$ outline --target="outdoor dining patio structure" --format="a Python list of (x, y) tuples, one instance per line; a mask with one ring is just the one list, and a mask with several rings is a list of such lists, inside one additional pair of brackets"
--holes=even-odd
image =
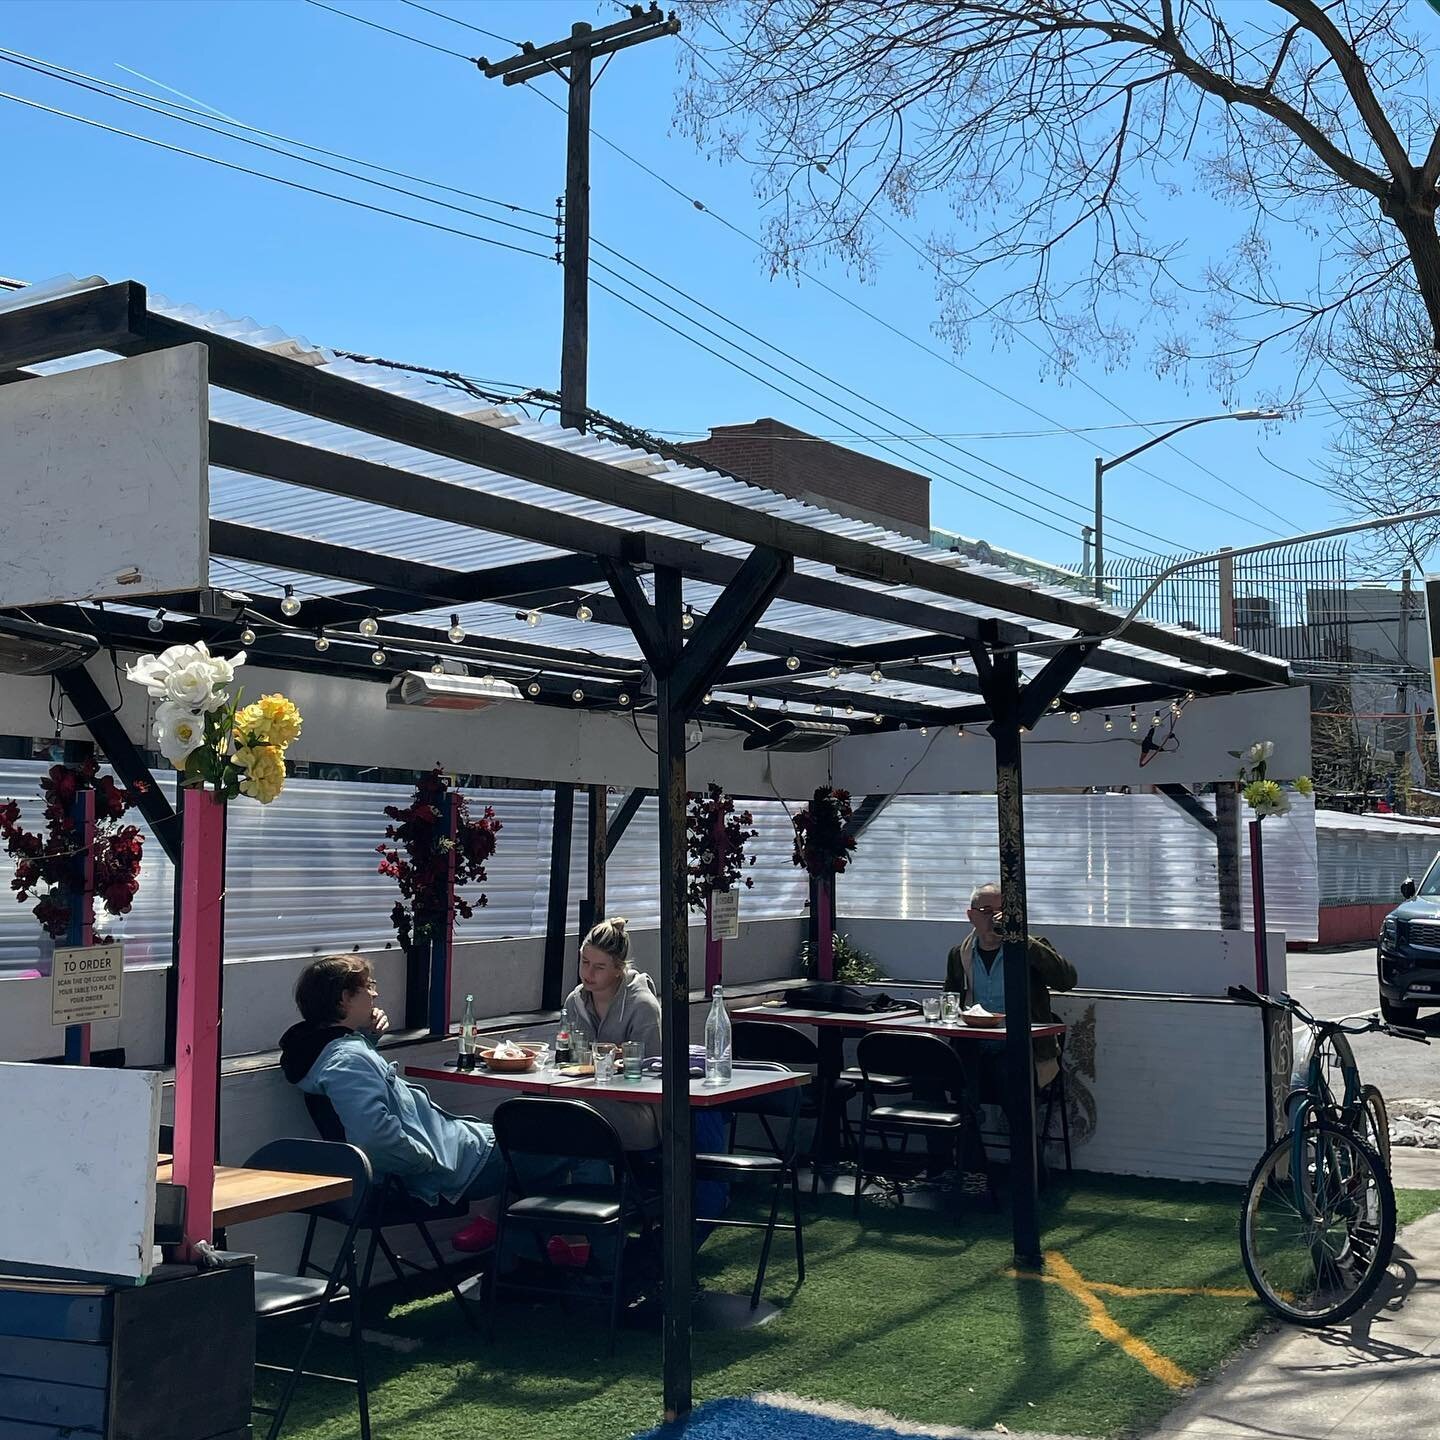
[[(1272, 774), (1291, 778), (1308, 768), (1308, 698), (1282, 662), (1184, 628), (1164, 626), (627, 442), (535, 422), (458, 384), (332, 352), (255, 323), (154, 299), (139, 282), (90, 279), (0, 301), (0, 452), (34, 468), (26, 481), (31, 511), (50, 511), (52, 534), (107, 512), (98, 477), (145, 507), (87, 537), (106, 573), (65, 590), (63, 555), (44, 567), (57, 583), (46, 595), (0, 591), (0, 733), (49, 733), (52, 684), (137, 804), (178, 874), (176, 954), (160, 998), (175, 1089), (174, 1182), (187, 1191), (186, 1241), (210, 1241), (220, 1092), (225, 810), (183, 787), (178, 814), (145, 762), (149, 717), (140, 692), (118, 705), (112, 663), (163, 645), (204, 639), (215, 654), (247, 651), (247, 694), (284, 687), (306, 717), (291, 760), (422, 772), (434, 766), (555, 788), (540, 1010), (553, 1017), (573, 977), (576, 937), (567, 923), (576, 790), (588, 799), (582, 922), (606, 914), (606, 860), (646, 796), (657, 796), (663, 1182), (663, 1413), (672, 1418), (691, 1409), (692, 1141), (688, 1049), (692, 1036), (691, 919), (687, 905), (686, 796), (714, 781), (732, 796), (803, 804), (820, 785), (851, 792), (857, 833), (896, 796), (995, 794), (999, 876), (955, 874), (956, 916), (980, 879), (1003, 884), (1009, 1199), (1016, 1265), (1042, 1266), (1027, 970), (1026, 792), (1148, 786), (1215, 839), (1222, 930), (1172, 947), (1101, 933), (1092, 948), (1134, 963), (1119, 982), (1081, 964), (1081, 983), (1109, 991), (1096, 1005), (1162, 1005), (1152, 991), (1194, 996), (1186, 1026), (1220, 1015), (1270, 1063), (1271, 1043), (1253, 1010), (1223, 1001), (1226, 979), (1264, 982), (1284, 943), (1263, 930), (1244, 938), (1236, 751), (1273, 740)], [(435, 1043), (416, 1063), (435, 1066), (471, 982), (457, 985), (453, 935), (406, 956), (395, 1028)], [(809, 926), (825, 979), (833, 916), (845, 913), (843, 880), (811, 883)], [(39, 1011), (7, 1004), (0, 1020), (0, 1060), (50, 1053), (18, 1033)], [(155, 588), (155, 555), (183, 556), (194, 581)], [(1216, 783), (1214, 813), (1187, 787)], [(89, 1038), (77, 1032), (67, 1052), (83, 1063)]]

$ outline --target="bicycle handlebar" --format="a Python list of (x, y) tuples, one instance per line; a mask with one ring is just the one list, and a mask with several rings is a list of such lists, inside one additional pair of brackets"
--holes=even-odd
[[(1288, 1011), (1307, 1025), (1317, 1030), (1355, 1035), (1377, 1031), (1401, 1038), (1429, 1044), (1429, 1035), (1422, 1030), (1387, 1024), (1375, 1016), (1349, 1017), (1339, 1020), (1322, 1020), (1317, 1018), (1291, 996), (1283, 992), (1278, 997), (1260, 994), (1244, 984), (1227, 988), (1228, 997)], [(1352, 1018), (1358, 1019), (1356, 1024), (1347, 1023)]]
[(1385, 1033), (1395, 1036), (1428, 1044), (1430, 1039), (1429, 1035), (1422, 1030), (1406, 1027), (1386, 1024), (1380, 1027)]

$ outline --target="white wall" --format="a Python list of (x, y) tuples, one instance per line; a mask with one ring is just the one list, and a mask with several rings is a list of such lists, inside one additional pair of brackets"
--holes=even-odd
[[(1154, 757), (1141, 771), (1139, 764), (1141, 736), (1128, 731), (1128, 705), (1113, 706), (1114, 731), (1104, 730), (1103, 713), (1087, 712), (1076, 726), (1060, 712), (1046, 716), (1024, 740), (1021, 760), (1027, 790), (1074, 789), (1089, 785), (1154, 785), (1235, 779), (1239, 761), (1229, 753), (1264, 738), (1277, 746), (1269, 768), (1270, 778), (1291, 779), (1309, 771), (1309, 691), (1302, 686), (1199, 699), (1187, 705), (1176, 727), (1178, 749)], [(885, 793), (930, 794), (994, 791), (994, 744), (980, 726), (970, 726), (962, 739), (951, 726), (931, 730), (927, 737), (912, 729), (842, 740), (832, 751), (835, 784), (856, 794)], [(1142, 732), (1156, 706), (1139, 706)]]
[[(1234, 931), (1050, 925), (1036, 928), (1076, 966), (1080, 985), (1088, 989), (1223, 996), (1230, 985), (1255, 983), (1254, 943), (1250, 932)], [(908, 980), (943, 980), (949, 949), (963, 939), (971, 927), (963, 918), (952, 921), (903, 921), (846, 917), (836, 928), (876, 957), (886, 975)], [(1273, 931), (1266, 937), (1271, 988), (1283, 988), (1286, 978), (1285, 936)]]

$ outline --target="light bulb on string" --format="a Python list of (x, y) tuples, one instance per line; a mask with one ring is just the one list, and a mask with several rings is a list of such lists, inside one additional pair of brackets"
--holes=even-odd
[(753, 695), (747, 698), (747, 709), (753, 711), (757, 708), (756, 702)]
[(1069, 717), (1071, 725), (1078, 725), (1080, 722), (1080, 713), (1077, 711), (1071, 711)]
[(840, 671), (838, 667), (832, 666), (827, 671), (828, 678), (832, 681), (837, 680), (840, 675)]
[(1132, 704), (1130, 708), (1129, 717), (1129, 727), (1132, 732), (1138, 731), (1138, 722), (1137, 707)]
[(922, 726), (920, 730), (920, 733), (922, 737), (928, 736), (928, 727)]
[(295, 597), (293, 586), (287, 584), (284, 588), (284, 596), (280, 604), (281, 613), (288, 618), (293, 618), (300, 612), (301, 602)]
[(577, 607), (575, 618), (581, 622), (590, 622), (593, 618), (593, 611), (583, 600)]
[(437, 657), (430, 668), (433, 675), (443, 675), (445, 672), (445, 667), (443, 661)]
[(788, 700), (782, 699), (779, 707), (780, 713), (788, 713), (789, 708), (789, 704)]
[(257, 639), (256, 632), (247, 624), (241, 631), (239, 636), (241, 643), (247, 646), (255, 644)]
[(692, 607), (687, 604), (684, 608), (681, 619), (682, 629), (687, 631), (693, 628), (695, 622), (695, 618)]
[(856, 712), (853, 703), (847, 703), (845, 710), (846, 715), (852, 715)]
[(163, 630), (165, 612), (163, 607), (147, 620), (147, 628), (151, 633), (158, 634)]
[(958, 657), (953, 657), (950, 661), (950, 669), (952, 674), (959, 674), (961, 670), (960, 661)]
[(748, 642), (742, 639), (739, 643), (737, 652), (742, 653), (748, 651)]
[(712, 692), (707, 691), (703, 697), (703, 703), (709, 705), (713, 703), (714, 697)]
[(1112, 717), (1108, 714), (1104, 716), (1103, 724), (1105, 731), (1110, 732), (1114, 730), (1114, 722)]
[(877, 713), (872, 716), (872, 722), (877, 725), (882, 724), (882, 716)]
[(1150, 724), (1152, 729), (1158, 728), (1161, 722), (1161, 714), (1157, 709), (1152, 716)]
[(387, 658), (386, 653), (382, 648), (376, 648), (371, 655), (371, 661), (376, 667), (385, 664)]
[(577, 687), (571, 691), (571, 697), (574, 702), (579, 703), (585, 699), (583, 690)]
[(880, 683), (883, 678), (882, 673), (877, 666), (870, 673), (869, 679), (873, 683)]
[(459, 618), (458, 614), (453, 613), (450, 617), (450, 624), (447, 634), (450, 641), (456, 644), (462, 643), (466, 637), (466, 631)]
[(314, 643), (316, 651), (322, 653), (326, 651), (330, 648), (331, 642), (322, 628), (316, 631), (315, 639)]
[(964, 725), (962, 724), (956, 726), (956, 733), (958, 738), (963, 739), (967, 738), (967, 732)]
[(533, 628), (539, 625), (541, 618), (540, 611), (533, 609), (525, 614), (525, 621), (527, 625)]
[(379, 628), (378, 621), (373, 613), (363, 618), (358, 625), (359, 634), (367, 638), (372, 638), (378, 634)]
[(538, 697), (541, 693), (542, 687), (538, 681), (532, 680), (527, 686), (527, 694), (532, 698)]
[(631, 697), (628, 693), (621, 691), (618, 696), (618, 703), (623, 707), (629, 706)]
[(800, 660), (796, 655), (792, 654), (786, 656), (784, 663), (787, 670), (792, 672), (797, 670), (800, 666)]

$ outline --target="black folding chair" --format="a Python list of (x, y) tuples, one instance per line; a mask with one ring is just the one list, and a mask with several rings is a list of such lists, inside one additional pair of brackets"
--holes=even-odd
[(368, 1393), (364, 1360), (360, 1297), (362, 1292), (356, 1259), (356, 1233), (369, 1203), (372, 1183), (371, 1166), (362, 1151), (350, 1145), (319, 1140), (288, 1138), (272, 1141), (253, 1154), (246, 1163), (247, 1168), (346, 1177), (352, 1182), (352, 1194), (347, 1198), (310, 1207), (300, 1213), (342, 1224), (345, 1232), (330, 1269), (319, 1276), (289, 1275), (259, 1271), (255, 1273), (255, 1300), (257, 1320), (312, 1315), (299, 1356), (291, 1368), (257, 1362), (257, 1369), (288, 1375), (277, 1407), (254, 1406), (255, 1411), (273, 1417), (267, 1440), (276, 1440), (302, 1376), (336, 1380), (344, 1378), (303, 1369), (321, 1324), (333, 1303), (350, 1301), (349, 1334), (356, 1372), (357, 1394), (361, 1440), (370, 1440)]
[[(397, 1281), (406, 1281), (406, 1268), (416, 1276), (431, 1273), (431, 1269), (397, 1253), (383, 1234), (384, 1228), (414, 1225), (433, 1261), (433, 1272), (444, 1279), (470, 1327), (475, 1327), (474, 1315), (445, 1262), (427, 1225), (467, 1217), (470, 1208), (464, 1203), (441, 1200), (431, 1204), (412, 1196), (397, 1177), (391, 1176), (372, 1187), (369, 1204), (360, 1221), (360, 1229), (370, 1231), (370, 1240), (361, 1274), (361, 1304), (368, 1295), (377, 1251), (385, 1256)], [(323, 1140), (348, 1144), (341, 1120), (327, 1097), (308, 1094), (303, 1095), (311, 1120)], [(310, 1216), (296, 1274), (303, 1275), (315, 1268), (309, 1259), (319, 1216)]]
[[(794, 1231), (798, 1284), (805, 1280), (805, 1258), (796, 1161), (796, 1136), (802, 1105), (802, 1087), (792, 1086), (746, 1101), (752, 1112), (784, 1120), (783, 1135), (774, 1154), (731, 1153), (695, 1155), (694, 1176), (697, 1181), (715, 1181), (731, 1185), (767, 1183), (772, 1187), (769, 1217), (764, 1221), (725, 1218), (707, 1219), (705, 1224), (765, 1231), (750, 1303), (751, 1309), (757, 1309), (776, 1229)], [(790, 1073), (784, 1064), (751, 1063), (744, 1066), (748, 1076), (770, 1071), (780, 1076)], [(779, 1202), (785, 1189), (789, 1188), (792, 1220), (789, 1225), (778, 1223)]]
[[(812, 1169), (811, 1196), (818, 1194), (820, 1138), (826, 1133), (827, 1121), (837, 1106), (847, 1145), (854, 1150), (854, 1137), (845, 1107), (858, 1090), (857, 1084), (838, 1078), (827, 1087), (819, 1076), (820, 1052), (817, 1042), (796, 1025), (742, 1020), (733, 1023), (733, 1054), (737, 1061), (778, 1063), (791, 1068), (803, 1068), (812, 1072), (812, 1082), (799, 1092), (799, 1118), (814, 1122), (808, 1159)], [(769, 1096), (752, 1101), (742, 1100), (730, 1105), (729, 1152), (735, 1153), (737, 1120), (740, 1114), (757, 1116), (773, 1155), (783, 1154), (783, 1145), (769, 1123), (776, 1113), (768, 1103)]]
[(1048, 1179), (1047, 1147), (1054, 1142), (1053, 1121), (1057, 1110), (1060, 1122), (1060, 1140), (1063, 1150), (1066, 1175), (1073, 1173), (1070, 1128), (1064, 1047), (1065, 1036), (1059, 1037), (1058, 1070), (1056, 1075), (1048, 1084), (1037, 1087), (1037, 1099), (1043, 1107), (1043, 1116), (1040, 1126), (1040, 1139), (1041, 1179)]
[[(576, 1297), (609, 1304), (609, 1351), (613, 1354), (622, 1301), (625, 1242), (629, 1222), (648, 1223), (645, 1208), (636, 1195), (622, 1143), (610, 1122), (595, 1107), (576, 1099), (519, 1096), (502, 1102), (491, 1117), (505, 1169), (498, 1213), (498, 1230), (490, 1278), (488, 1311), (492, 1332), (495, 1306), (501, 1289), (524, 1293), (555, 1294), (554, 1285), (541, 1286), (502, 1276), (506, 1238), (517, 1229), (545, 1236), (567, 1233), (582, 1233), (594, 1249), (597, 1238), (610, 1237), (615, 1251), (608, 1282)], [(563, 1174), (568, 1161), (596, 1161), (609, 1168), (609, 1183), (579, 1183), (536, 1180), (537, 1173)], [(549, 1250), (542, 1238), (540, 1250), (549, 1266)]]
[[(863, 1086), (853, 1210), (857, 1216), (867, 1176), (889, 1177), (885, 1171), (868, 1168), (868, 1137), (873, 1133), (880, 1138), (882, 1151), (887, 1158), (891, 1155), (889, 1140), (899, 1136), (903, 1154), (910, 1135), (924, 1136), (929, 1144), (939, 1140), (953, 1168), (959, 1165), (961, 1144), (967, 1127), (971, 1129), (979, 1146), (978, 1127), (961, 1060), (945, 1041), (932, 1035), (873, 1031), (862, 1037), (856, 1050)], [(902, 1080), (913, 1098), (877, 1103), (877, 1088), (870, 1083), (871, 1076)], [(987, 1190), (993, 1203), (993, 1181), (986, 1165)]]

